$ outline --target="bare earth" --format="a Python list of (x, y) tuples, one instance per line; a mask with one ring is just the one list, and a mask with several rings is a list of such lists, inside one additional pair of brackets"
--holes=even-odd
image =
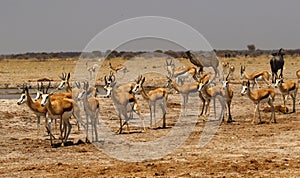
[[(170, 154), (157, 160), (145, 160), (141, 162), (126, 162), (110, 157), (93, 145), (84, 143), (85, 139), (84, 134), (78, 131), (73, 118), (72, 123), (73, 127), (66, 147), (59, 147), (60, 140), (55, 140), (57, 147), (52, 148), (44, 127), (44, 119), (42, 118), (40, 133), (37, 137), (37, 124), (35, 116), (26, 105), (18, 106), (16, 99), (0, 100), (0, 177), (106, 177), (110, 176), (143, 177), (159, 176), (164, 177), (224, 177), (300, 177), (300, 108), (298, 95), (295, 113), (284, 114), (276, 113), (277, 124), (269, 123), (269, 117), (271, 113), (262, 112), (262, 120), (267, 122), (260, 124), (251, 124), (254, 108), (253, 103), (245, 96), (240, 95), (241, 87), (239, 77), (240, 62), (247, 66), (246, 71), (250, 73), (259, 70), (270, 70), (269, 63), (270, 57), (263, 56), (256, 58), (246, 58), (220, 59), (220, 61), (230, 61), (236, 66), (233, 83), (234, 97), (232, 104), (232, 112), (233, 118), (236, 122), (230, 124), (222, 123), (210, 142), (203, 147), (199, 147), (199, 140), (206, 124), (203, 117), (198, 117), (196, 125), (188, 139)], [(73, 59), (66, 61), (55, 59), (47, 61), (21, 60), (0, 61), (0, 87), (14, 87), (25, 82), (29, 82), (44, 77), (58, 81), (58, 76), (63, 72), (68, 72), (72, 74), (77, 61)], [(174, 126), (178, 118), (178, 112), (180, 108), (180, 95), (173, 93), (169, 98), (167, 113), (167, 129), (160, 129), (161, 121), (158, 125), (158, 129), (149, 128), (146, 133), (141, 132), (141, 128), (132, 126), (129, 133), (125, 128), (125, 133), (119, 136), (125, 139), (144, 142), (159, 138), (167, 134)], [(111, 100), (99, 97), (101, 104), (101, 115), (114, 132), (118, 129), (118, 120), (108, 118), (116, 113)], [(300, 57), (287, 57), (284, 74), (286, 78), (296, 80), (295, 71), (300, 68)], [(137, 96), (143, 114), (148, 114), (148, 105), (141, 96)], [(108, 63), (103, 63), (105, 70), (101, 71), (97, 78), (98, 82), (103, 83), (103, 74), (108, 73)], [(283, 104), (282, 98), (277, 88), (276, 91), (275, 105)], [(110, 61), (114, 64), (123, 63), (121, 59)], [(291, 98), (289, 98), (287, 107), (291, 110), (292, 106)], [(149, 86), (158, 81), (150, 80), (147, 84)]]

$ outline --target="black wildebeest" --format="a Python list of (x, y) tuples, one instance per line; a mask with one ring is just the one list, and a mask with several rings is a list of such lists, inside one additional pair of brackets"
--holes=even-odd
[(279, 77), (282, 78), (283, 78), (283, 74), (284, 60), (283, 55), (284, 55), (282, 47), (278, 52), (272, 53), (273, 56), (271, 60), (270, 59), (270, 64), (272, 72), (272, 83), (275, 83), (276, 78), (278, 78), (278, 74), (277, 73), (280, 68), (280, 73)]

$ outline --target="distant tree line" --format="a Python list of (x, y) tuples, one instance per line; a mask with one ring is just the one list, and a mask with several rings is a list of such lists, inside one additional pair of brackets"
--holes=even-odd
[[(56, 58), (60, 59), (75, 58), (99, 58), (104, 57), (107, 59), (118, 57), (122, 58), (127, 59), (147, 53), (146, 51), (140, 51), (136, 52), (130, 51), (117, 51), (113, 50), (113, 51), (108, 50), (105, 52), (98, 51), (88, 52), (54, 52), (48, 53), (44, 52), (36, 53), (12, 54), (6, 55), (0, 55), (0, 60), (7, 59), (29, 59), (44, 60)], [(255, 49), (255, 45), (251, 46), (248, 46), (248, 50), (214, 50), (218, 57), (223, 57), (228, 58), (240, 56), (247, 56), (256, 57), (262, 55), (268, 55), (272, 54), (275, 50), (265, 50)], [(170, 56), (174, 58), (187, 58), (185, 51), (174, 51), (170, 50), (164, 51), (160, 50), (156, 50), (150, 57), (157, 57), (162, 56), (159, 54), (164, 54)], [(285, 49), (285, 55), (300, 56), (300, 49)]]

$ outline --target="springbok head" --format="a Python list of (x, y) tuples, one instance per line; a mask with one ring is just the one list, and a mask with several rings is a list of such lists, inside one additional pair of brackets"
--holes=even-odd
[(24, 85), (26, 84), (23, 84), (22, 89), (18, 89), (21, 91), (21, 95), (19, 100), (17, 102), (18, 105), (20, 105), (24, 103), (27, 99), (26, 92), (25, 94), (27, 88), (27, 93), (28, 91), (28, 87)]
[(250, 85), (250, 81), (249, 80), (247, 81), (243, 81), (242, 84), (242, 88), (241, 95), (243, 96), (248, 92)]
[(241, 65), (240, 74), (242, 80), (244, 78), (245, 66), (246, 65)]
[(41, 98), (42, 94), (43, 94), (42, 90), (43, 86), (43, 84), (41, 81), (41, 87), (38, 82), (37, 84), (37, 89), (35, 90), (36, 92), (36, 98), (35, 96), (34, 101), (36, 101)]
[(106, 97), (109, 97), (111, 94), (112, 90), (116, 83), (114, 74), (112, 73), (114, 72), (110, 72), (110, 74), (107, 78), (107, 76), (104, 77), (105, 84), (104, 88), (107, 92)]
[(168, 73), (168, 77), (173, 77), (173, 73), (175, 68), (175, 65), (173, 59), (170, 60), (166, 59), (166, 68)]
[(50, 96), (54, 94), (54, 91), (53, 91), (49, 93), (48, 94), (48, 90), (51, 84), (49, 80), (49, 83), (47, 87), (45, 88), (47, 89), (43, 89), (42, 99), (41, 104), (41, 106), (46, 106), (46, 105), (49, 101)]
[(145, 77), (142, 77), (142, 75), (140, 75), (137, 80), (135, 85), (132, 90), (133, 93), (138, 93), (140, 88), (142, 88), (142, 86), (145, 81)]
[(274, 87), (277, 88), (278, 88), (281, 83), (283, 83), (283, 78), (281, 77), (277, 78), (276, 78)]
[(70, 73), (66, 74), (68, 73), (62, 73), (62, 75), (58, 77), (61, 79), (61, 82), (57, 88), (57, 89), (61, 90), (69, 81), (70, 77)]

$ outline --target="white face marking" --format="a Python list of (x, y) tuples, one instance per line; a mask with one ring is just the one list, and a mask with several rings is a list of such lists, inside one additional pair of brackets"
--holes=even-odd
[(247, 93), (248, 87), (247, 86), (243, 86), (241, 93), (241, 95), (245, 95)]
[(61, 82), (57, 88), (59, 89), (59, 90), (63, 88), (63, 87), (66, 83), (66, 81), (64, 80), (62, 81)]
[(45, 106), (47, 103), (48, 102), (49, 94), (42, 94), (42, 97), (41, 106)]
[(20, 95), (22, 96), (20, 98), (17, 102), (18, 105), (20, 105), (24, 103), (27, 99), (26, 95), (24, 93)]
[(200, 83), (198, 89), (198, 91), (201, 91), (204, 85), (203, 83)]
[(79, 93), (77, 98), (80, 99), (82, 98), (86, 91), (84, 89), (83, 91)]
[(225, 89), (227, 87), (228, 81), (223, 81), (223, 83), (222, 88)]
[(40, 91), (37, 91), (36, 98), (35, 96), (34, 101), (36, 101), (41, 98), (42, 94)]
[(275, 85), (274, 85), (277, 89), (278, 85), (279, 87), (280, 79), (276, 79), (275, 81)]

